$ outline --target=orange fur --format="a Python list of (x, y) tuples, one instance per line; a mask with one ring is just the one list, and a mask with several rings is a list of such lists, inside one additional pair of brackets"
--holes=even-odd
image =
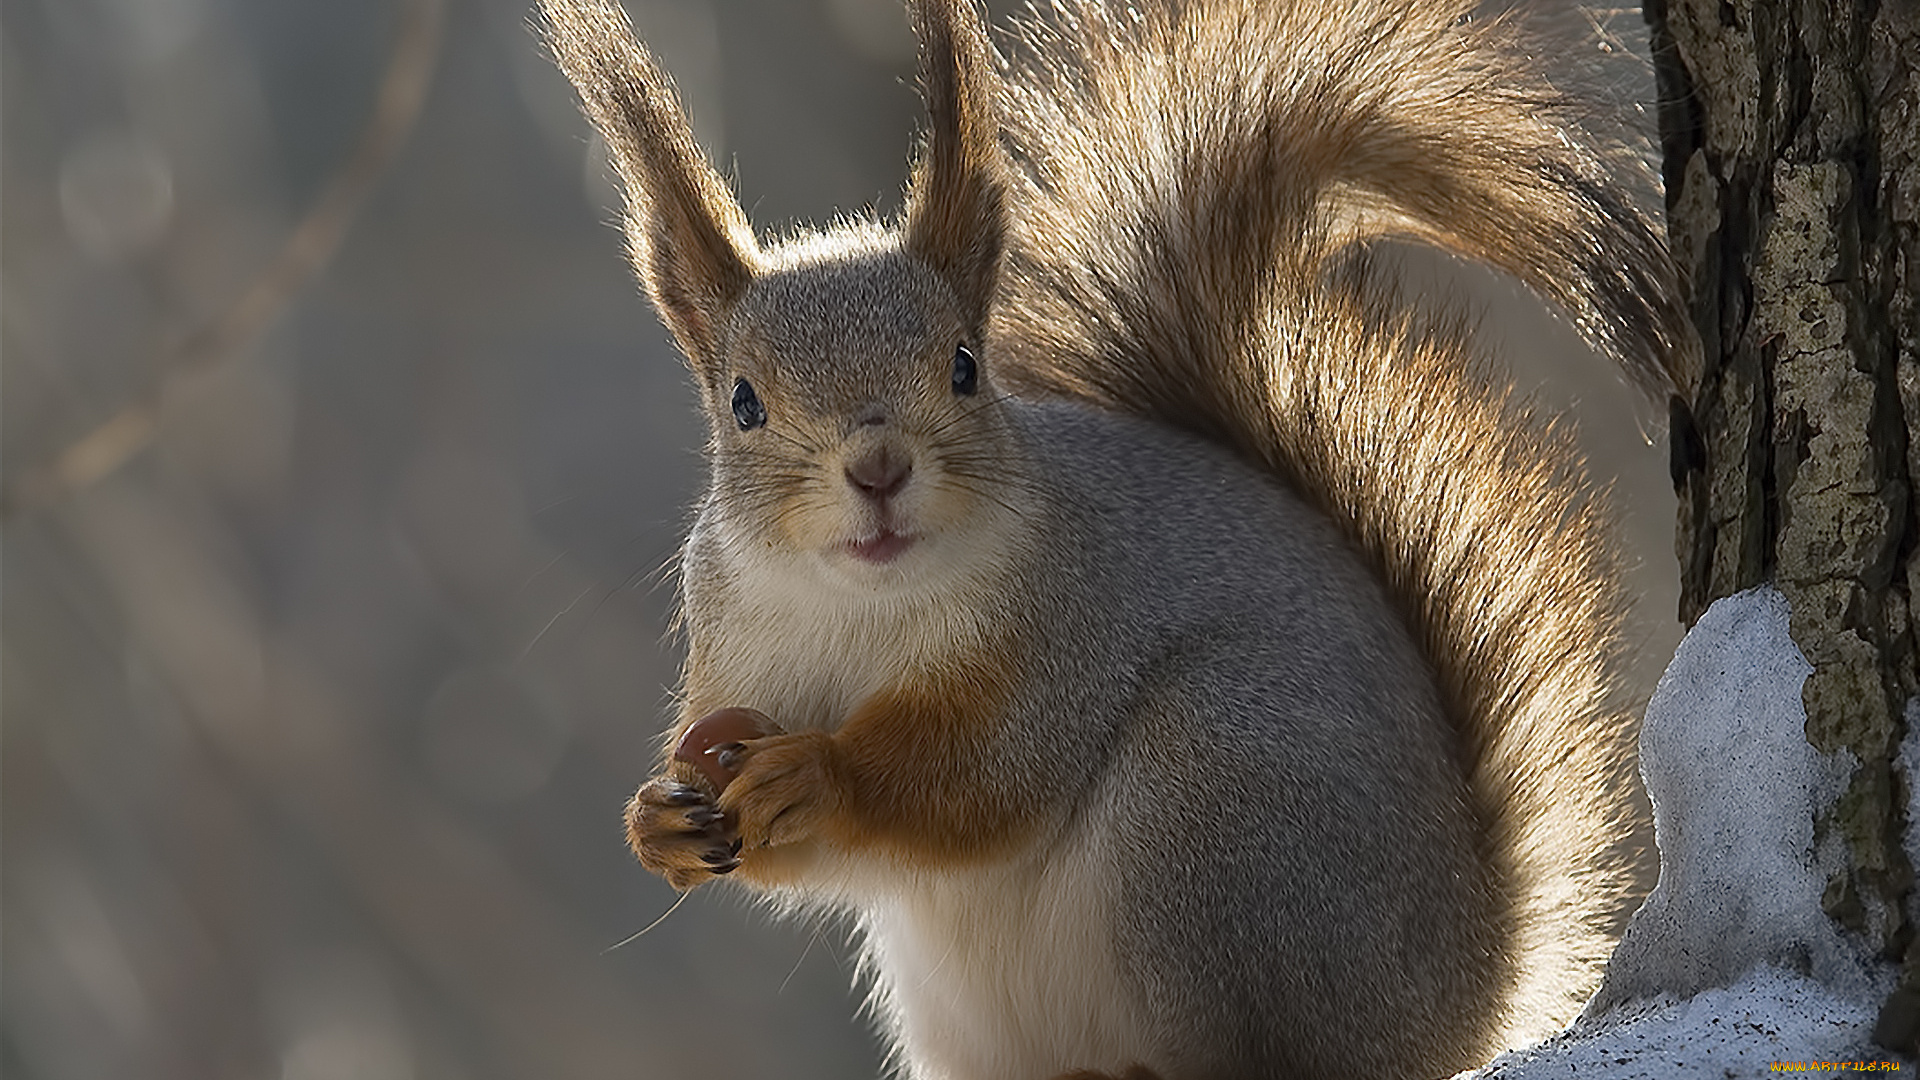
[[(1031, 810), (995, 783), (992, 738), (1000, 729), (1011, 688), (1020, 676), (1019, 665), (1005, 650), (987, 650), (961, 661), (946, 662), (867, 698), (835, 732), (801, 731), (748, 741), (739, 773), (714, 802), (742, 843), (740, 876), (769, 886), (788, 882), (805, 866), (815, 845), (825, 843), (846, 851), (880, 851), (911, 866), (961, 865), (1005, 851), (1029, 833), (1035, 823)], [(643, 864), (683, 890), (708, 878), (713, 868), (699, 856), (711, 843), (688, 818), (699, 810), (671, 802), (677, 788), (713, 793), (703, 774), (670, 755), (690, 725), (726, 700), (719, 672), (690, 659), (682, 716), (664, 741), (661, 774), (638, 790), (627, 806), (625, 821), (629, 845)]]
[(853, 851), (878, 851), (916, 865), (962, 864), (1006, 850), (1033, 825), (1031, 810), (995, 783), (993, 738), (1002, 727), (1010, 688), (1020, 675), (1019, 666), (1004, 654), (970, 657), (965, 670), (950, 664), (868, 698), (836, 732), (801, 732), (750, 742), (743, 770), (720, 797), (718, 806), (736, 821), (749, 853), (743, 868), (748, 879), (755, 878), (754, 848), (816, 839)]

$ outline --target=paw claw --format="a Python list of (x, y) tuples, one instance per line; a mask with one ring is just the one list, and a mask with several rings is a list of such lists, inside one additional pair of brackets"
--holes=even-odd
[(688, 890), (718, 874), (732, 870), (737, 863), (737, 834), (728, 819), (705, 792), (665, 775), (643, 785), (628, 804), (626, 816), (629, 843), (645, 868), (665, 876), (677, 889)]
[(707, 801), (707, 796), (702, 792), (690, 786), (678, 786), (667, 793), (663, 800), (670, 805), (681, 806), (696, 805)]

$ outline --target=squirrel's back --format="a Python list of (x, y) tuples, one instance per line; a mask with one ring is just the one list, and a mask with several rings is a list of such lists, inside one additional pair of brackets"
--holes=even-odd
[(1509, 272), (1566, 309), (1583, 332), (1656, 395), (1671, 387), (1685, 325), (1658, 230), (1627, 194), (1637, 159), (1582, 137), (1575, 104), (1552, 92), (1502, 20), (1477, 20), (1463, 0), (1194, 0), (1113, 7), (1095, 0), (1054, 0), (1049, 18), (1024, 22), (1004, 64), (1004, 127), (1015, 165), (1011, 238), (995, 307), (994, 340), (1016, 386), (1160, 420), (1226, 445), (1281, 478), (1323, 512), (1363, 551), (1420, 643), (1467, 761), (1480, 845), (1502, 890), (1503, 1020), (1494, 1045), (1514, 1045), (1566, 1022), (1595, 985), (1629, 888), (1631, 718), (1624, 674), (1622, 571), (1608, 521), (1566, 432), (1515, 398), (1483, 361), (1460, 319), (1413, 309), (1354, 248), (1381, 237), (1412, 237)]

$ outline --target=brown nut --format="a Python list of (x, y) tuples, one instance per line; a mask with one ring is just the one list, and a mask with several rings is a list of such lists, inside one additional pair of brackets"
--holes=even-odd
[(715, 794), (722, 792), (735, 775), (727, 751), (745, 741), (783, 733), (780, 727), (763, 713), (747, 708), (730, 707), (717, 710), (697, 719), (684, 733), (673, 754), (675, 760), (694, 765), (713, 787)]

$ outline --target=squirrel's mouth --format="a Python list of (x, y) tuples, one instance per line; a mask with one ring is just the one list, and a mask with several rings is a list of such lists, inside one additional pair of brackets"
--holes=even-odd
[(914, 538), (896, 533), (888, 529), (882, 529), (873, 536), (849, 541), (844, 546), (846, 551), (858, 560), (878, 565), (889, 563), (895, 559), (914, 542)]

